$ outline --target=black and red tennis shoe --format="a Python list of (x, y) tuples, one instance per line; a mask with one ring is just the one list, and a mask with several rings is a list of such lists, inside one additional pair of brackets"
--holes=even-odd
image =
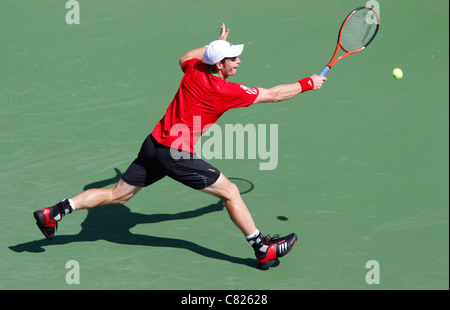
[(294, 246), (296, 245), (298, 238), (294, 232), (284, 237), (276, 235), (272, 237), (268, 236), (264, 236), (264, 240), (261, 240), (259, 250), (255, 251), (255, 253), (258, 263), (259, 268), (263, 270), (267, 269), (274, 264), (277, 258), (282, 257), (289, 253)]
[(54, 235), (56, 231), (58, 226), (58, 222), (56, 220), (52, 219), (50, 215), (51, 211), (50, 208), (43, 208), (45, 209), (35, 211), (33, 214), (36, 220), (36, 223), (38, 227), (44, 235), (50, 242), (54, 239)]
[(64, 199), (55, 205), (51, 207), (40, 210), (35, 211), (33, 214), (36, 220), (37, 225), (46, 238), (50, 241), (54, 240), (54, 235), (58, 227), (58, 222), (67, 214), (71, 213), (73, 210), (70, 204), (70, 199)]

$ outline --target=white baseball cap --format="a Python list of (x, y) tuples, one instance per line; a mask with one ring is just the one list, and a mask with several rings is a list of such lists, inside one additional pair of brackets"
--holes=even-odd
[(244, 44), (234, 45), (224, 40), (217, 40), (210, 43), (207, 47), (203, 55), (203, 60), (206, 64), (213, 65), (227, 57), (235, 57), (240, 56), (244, 48)]

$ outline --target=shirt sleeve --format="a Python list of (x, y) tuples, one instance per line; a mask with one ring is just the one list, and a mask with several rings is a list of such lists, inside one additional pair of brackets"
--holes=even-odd
[(188, 68), (188, 67), (192, 67), (197, 62), (202, 60), (196, 58), (192, 58), (192, 59), (185, 60), (183, 63), (181, 68), (184, 73), (186, 73), (186, 72)]
[(227, 83), (223, 94), (223, 98), (225, 105), (227, 109), (233, 109), (243, 107), (247, 107), (254, 103), (257, 98), (259, 94), (259, 88), (250, 88), (244, 85), (236, 83)]

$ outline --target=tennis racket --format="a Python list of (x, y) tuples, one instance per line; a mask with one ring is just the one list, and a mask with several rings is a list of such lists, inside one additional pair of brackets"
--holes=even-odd
[[(354, 54), (363, 50), (372, 42), (378, 31), (379, 27), (379, 17), (375, 10), (367, 7), (360, 7), (353, 10), (346, 18), (341, 26), (339, 31), (337, 45), (335, 51), (331, 60), (318, 76), (325, 76), (336, 63), (345, 57)], [(336, 58), (340, 47), (345, 54), (344, 54)]]

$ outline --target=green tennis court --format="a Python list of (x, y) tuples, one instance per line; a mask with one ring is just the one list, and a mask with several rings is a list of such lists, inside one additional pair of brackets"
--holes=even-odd
[[(198, 192), (167, 178), (144, 190), (125, 205), (99, 207), (69, 215), (61, 222), (54, 241), (48, 243), (36, 226), (32, 212), (77, 194), (87, 188), (112, 186), (136, 156), (142, 142), (159, 121), (176, 92), (182, 75), (177, 60), (186, 52), (217, 39), (222, 21), (230, 30), (229, 42), (246, 44), (238, 74), (229, 81), (267, 88), (319, 73), (331, 57), (342, 20), (353, 8), (364, 5), (365, 1), (246, 0), (221, 2), (201, 0), (131, 1), (80, 1), (80, 24), (66, 24), (66, 1), (46, 0), (36, 1), (6, 0), (0, 11), (0, 179), (2, 186), (0, 198), (1, 239), (0, 289), (49, 289), (244, 290), (322, 290), (449, 289), (449, 121), (449, 16), (449, 1), (379, 0), (381, 24), (377, 37), (365, 51), (340, 61), (330, 72), (323, 88), (281, 103), (267, 103), (226, 112), (217, 124), (224, 128), (228, 124), (265, 124), (268, 138), (270, 124), (278, 125), (276, 169), (259, 170), (262, 159), (212, 159), (208, 161), (237, 183), (259, 229), (266, 234), (298, 233), (300, 243), (273, 269), (258, 271), (252, 251), (218, 199)], [(78, 263), (79, 284), (69, 284), (73, 270), (72, 260)], [(402, 80), (392, 78), (392, 70), (398, 66), (405, 73)]]

